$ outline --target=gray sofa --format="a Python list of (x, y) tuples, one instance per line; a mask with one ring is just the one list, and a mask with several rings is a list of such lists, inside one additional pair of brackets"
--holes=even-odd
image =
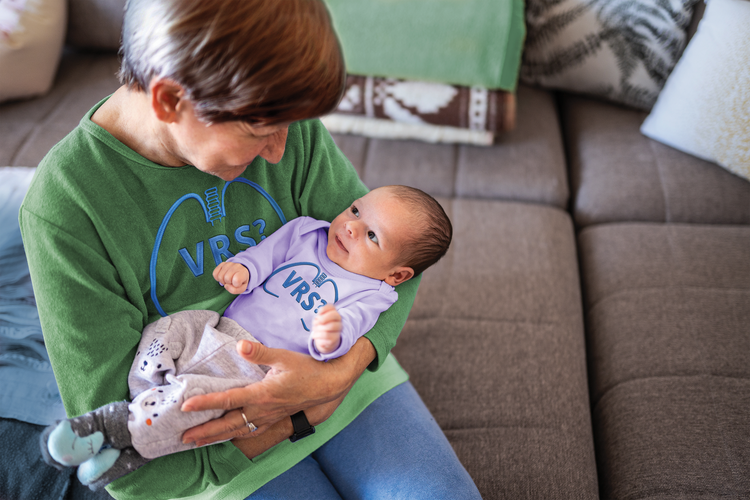
[[(447, 256), (424, 276), (414, 308), (393, 353), (409, 373), (414, 384), (486, 499), (605, 499), (750, 498), (750, 183), (720, 168), (647, 139), (638, 132), (646, 113), (584, 97), (523, 86), (518, 88), (518, 126), (492, 147), (442, 145), (338, 135), (334, 138), (370, 188), (395, 183), (417, 186), (439, 197), (454, 222), (455, 240)], [(0, 165), (35, 166), (53, 144), (62, 138), (99, 99), (117, 88), (115, 51), (96, 52), (67, 49), (51, 92), (39, 98), (0, 105)]]

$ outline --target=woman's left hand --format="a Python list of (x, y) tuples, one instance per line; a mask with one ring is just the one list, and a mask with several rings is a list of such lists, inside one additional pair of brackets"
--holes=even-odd
[[(290, 418), (285, 418), (270, 427), (266, 432), (252, 439), (246, 439), (248, 436), (232, 439), (233, 444), (249, 458), (251, 459), (257, 456), (289, 438), (293, 432), (293, 427)], [(334, 412), (345, 396), (341, 396), (340, 398), (331, 402), (316, 406), (305, 410), (306, 417), (313, 426), (318, 425), (326, 420)]]
[[(221, 417), (186, 431), (182, 438), (185, 443), (195, 442), (199, 446), (235, 438), (260, 437), (271, 428), (273, 433), (262, 440), (274, 441), (269, 447), (292, 435), (290, 415), (303, 410), (312, 425), (319, 425), (332, 414), (364, 370), (375, 357), (375, 349), (366, 337), (361, 337), (346, 355), (325, 363), (317, 361), (306, 355), (281, 349), (272, 349), (255, 342), (239, 341), (236, 349), (248, 362), (272, 367), (262, 381), (244, 387), (190, 398), (182, 404), (182, 411), (199, 411), (213, 409), (224, 409), (228, 412)], [(246, 425), (245, 419), (258, 429), (251, 432), (250, 426)]]

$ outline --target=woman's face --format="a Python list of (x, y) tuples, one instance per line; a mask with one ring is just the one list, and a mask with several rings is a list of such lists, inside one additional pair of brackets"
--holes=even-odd
[(249, 164), (258, 156), (274, 164), (279, 162), (283, 156), (288, 132), (288, 124), (268, 126), (254, 126), (241, 121), (207, 124), (197, 119), (188, 100), (183, 100), (180, 104), (183, 108), (180, 118), (170, 125), (172, 144), (165, 144), (174, 156), (185, 164), (192, 165), (204, 172), (217, 176), (226, 181), (230, 181), (241, 175)]

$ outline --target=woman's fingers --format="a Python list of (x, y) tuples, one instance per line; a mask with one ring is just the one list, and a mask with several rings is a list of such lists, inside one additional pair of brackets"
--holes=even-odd
[(244, 406), (248, 396), (248, 391), (254, 384), (244, 387), (229, 389), (225, 391), (206, 394), (198, 396), (194, 396), (185, 401), (180, 409), (185, 411), (224, 410), (230, 410)]
[(258, 342), (253, 342), (245, 340), (240, 340), (237, 344), (236, 348), (239, 354), (246, 360), (251, 363), (268, 366), (283, 365), (285, 358), (285, 354), (293, 354), (289, 351), (269, 348)]
[(268, 426), (259, 426), (248, 419), (246, 424), (242, 414), (243, 410), (235, 410), (218, 419), (213, 420), (189, 430), (183, 435), (183, 443), (190, 443), (195, 442), (196, 446), (203, 446), (205, 445), (237, 438), (245, 438), (257, 436), (263, 434)]

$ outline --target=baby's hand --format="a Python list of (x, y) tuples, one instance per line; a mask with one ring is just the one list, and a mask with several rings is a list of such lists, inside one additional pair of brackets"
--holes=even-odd
[(313, 326), (311, 334), (315, 347), (320, 353), (325, 354), (331, 353), (337, 349), (341, 342), (341, 331), (342, 329), (341, 316), (332, 304), (326, 304), (318, 313), (313, 321)]
[(249, 272), (247, 268), (240, 264), (231, 262), (222, 262), (213, 270), (213, 276), (220, 284), (224, 286), (226, 290), (233, 294), (239, 294), (244, 292), (247, 288), (249, 280)]

